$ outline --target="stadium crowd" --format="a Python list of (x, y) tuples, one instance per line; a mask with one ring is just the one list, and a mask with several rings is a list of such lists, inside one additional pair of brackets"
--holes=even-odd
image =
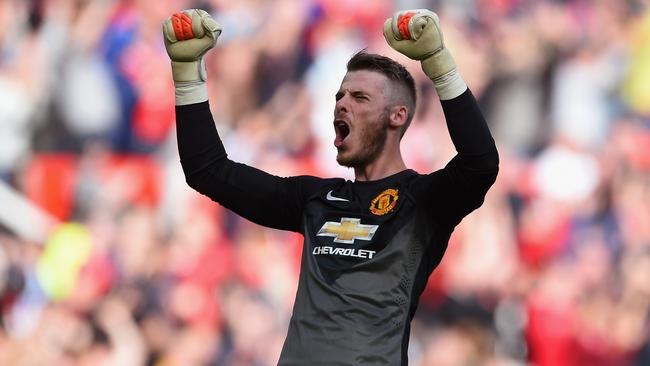
[[(635, 366), (650, 365), (650, 13), (647, 0), (240, 0), (149, 0), (0, 0), (0, 184), (20, 193), (50, 216), (54, 224), (23, 218), (41, 237), (23, 234), (6, 221), (0, 228), (0, 365), (143, 365), (166, 366), (205, 365), (260, 366), (276, 364), (285, 335), (297, 284), (301, 240), (297, 234), (264, 229), (242, 219), (192, 191), (184, 182), (175, 143), (173, 88), (169, 64), (161, 38), (161, 20), (183, 8), (199, 7), (208, 10), (225, 28), (216, 50), (207, 55), (211, 107), (230, 158), (282, 176), (304, 174), (352, 177), (352, 172), (336, 165), (332, 121), (334, 98), (350, 55), (363, 48), (395, 58), (409, 67), (418, 85), (419, 111), (402, 144), (407, 165), (422, 173), (442, 167), (454, 154), (434, 89), (416, 64), (388, 48), (381, 34), (383, 21), (397, 9), (428, 8), (439, 12), (447, 41), (467, 82), (479, 100), (500, 148), (501, 174), (482, 207), (465, 219), (454, 232), (448, 251), (421, 298), (411, 334), (410, 364), (425, 366)], [(13, 208), (0, 201), (0, 211), (12, 213)]]

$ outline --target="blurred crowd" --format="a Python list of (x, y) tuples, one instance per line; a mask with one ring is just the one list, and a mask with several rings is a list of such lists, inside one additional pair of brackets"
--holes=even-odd
[[(170, 366), (203, 365), (262, 366), (276, 364), (285, 335), (296, 289), (301, 247), (300, 235), (260, 228), (187, 188), (175, 147), (173, 83), (161, 36), (161, 21), (179, 9), (197, 7), (208, 10), (225, 28), (216, 49), (206, 56), (211, 108), (230, 157), (278, 175), (352, 176), (352, 171), (336, 166), (332, 118), (334, 99), (350, 55), (364, 48), (404, 62), (417, 81), (419, 97), (418, 113), (401, 146), (408, 165), (423, 174), (440, 168), (454, 155), (435, 90), (416, 64), (387, 47), (381, 33), (383, 21), (398, 9), (429, 8), (439, 12), (445, 36), (463, 76), (483, 108), (500, 150), (501, 174), (482, 207), (466, 218), (455, 230), (446, 255), (430, 279), (413, 322), (409, 352), (411, 366), (650, 366), (650, 3), (646, 0), (200, 0), (0, 0), (0, 188), (16, 200), (0, 199), (0, 365), (134, 365)], [(19, 205), (28, 205), (38, 214), (22, 216)]]

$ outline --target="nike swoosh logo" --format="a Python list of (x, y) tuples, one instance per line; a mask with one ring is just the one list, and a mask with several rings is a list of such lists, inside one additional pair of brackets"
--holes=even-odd
[(332, 201), (340, 201), (349, 202), (349, 200), (347, 199), (336, 197), (332, 195), (332, 190), (331, 190), (327, 193), (326, 198), (327, 200)]

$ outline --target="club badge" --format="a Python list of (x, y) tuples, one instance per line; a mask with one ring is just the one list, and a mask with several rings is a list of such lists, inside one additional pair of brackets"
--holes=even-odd
[(384, 215), (392, 211), (396, 204), (399, 197), (397, 189), (387, 189), (381, 193), (372, 200), (369, 208), (371, 213), (377, 215)]

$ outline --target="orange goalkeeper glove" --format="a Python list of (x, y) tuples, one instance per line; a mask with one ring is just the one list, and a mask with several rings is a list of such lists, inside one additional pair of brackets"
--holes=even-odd
[(442, 32), (437, 14), (429, 10), (423, 9), (397, 11), (393, 16), (385, 21), (383, 33), (386, 40), (391, 47), (397, 51), (412, 59), (420, 61), (424, 72), (433, 82), (441, 100), (453, 99), (463, 93), (468, 88), (457, 70), (457, 66), (449, 50), (444, 44)]
[(221, 26), (204, 10), (196, 9), (191, 9), (174, 14), (163, 22), (164, 45), (171, 60), (172, 73), (175, 87), (176, 105), (184, 105), (208, 101), (207, 87), (205, 83), (207, 75), (203, 57), (207, 51), (214, 47), (222, 30)]

